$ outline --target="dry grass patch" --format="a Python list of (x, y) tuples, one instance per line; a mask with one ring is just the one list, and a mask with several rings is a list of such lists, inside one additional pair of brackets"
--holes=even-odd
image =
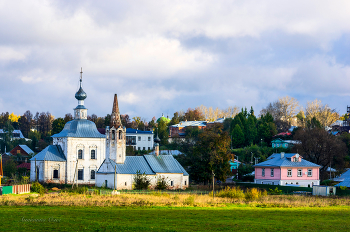
[(223, 207), (235, 205), (244, 205), (256, 207), (315, 207), (338, 206), (350, 206), (350, 197), (324, 197), (308, 196), (286, 195), (266, 195), (251, 189), (244, 197), (239, 193), (240, 197), (234, 197), (227, 196), (215, 197), (215, 199), (211, 196), (207, 195), (185, 194), (174, 194), (155, 192), (152, 194), (131, 194), (125, 193), (118, 195), (98, 195), (76, 194), (67, 193), (45, 194), (41, 196), (37, 194), (23, 195), (5, 195), (0, 197), (0, 205), (23, 206), (35, 206), (39, 205), (52, 206), (88, 206), (109, 207), (113, 206), (144, 207), (160, 206), (173, 207)]

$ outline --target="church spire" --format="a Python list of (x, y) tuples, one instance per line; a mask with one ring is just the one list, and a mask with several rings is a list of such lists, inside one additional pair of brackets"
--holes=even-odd
[(82, 69), (81, 67), (80, 78), (80, 86), (78, 91), (76, 92), (75, 97), (78, 101), (78, 106), (74, 109), (75, 113), (75, 119), (87, 119), (87, 110), (84, 105), (84, 100), (86, 99), (87, 95), (82, 88)]
[(121, 125), (121, 120), (119, 110), (118, 102), (117, 98), (117, 94), (114, 95), (114, 100), (112, 112), (111, 117), (110, 125), (111, 129), (114, 125), (115, 128), (119, 128), (122, 124)]

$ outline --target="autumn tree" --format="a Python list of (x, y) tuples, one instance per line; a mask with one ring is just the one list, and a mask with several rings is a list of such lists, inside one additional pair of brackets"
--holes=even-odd
[(229, 160), (231, 159), (230, 146), (230, 138), (228, 133), (222, 131), (222, 125), (215, 125), (214, 127), (205, 129), (199, 136), (198, 140), (194, 146), (193, 152), (186, 154), (178, 158), (184, 167), (190, 166), (188, 171), (190, 175), (192, 180), (199, 182), (209, 183), (212, 177), (212, 172), (213, 170), (217, 179), (222, 181), (226, 180), (226, 179), (230, 172)]
[(272, 103), (269, 103), (267, 107), (261, 110), (260, 115), (266, 115), (266, 113), (268, 113), (273, 117), (276, 128), (279, 132), (283, 132), (287, 131), (290, 127), (292, 125), (296, 124), (295, 117), (297, 115), (299, 108), (300, 108), (299, 103), (296, 99), (292, 97), (286, 96), (287, 97), (280, 98), (276, 101)]
[(131, 124), (130, 126), (130, 118), (128, 114), (123, 114), (125, 115), (121, 115), (121, 121), (122, 125), (126, 127), (126, 128), (130, 128)]
[(325, 105), (322, 104), (321, 100), (315, 99), (314, 101), (310, 102), (308, 102), (306, 107), (305, 110), (305, 121), (308, 121), (315, 117), (321, 124), (324, 127), (329, 126), (337, 120), (338, 120), (339, 116), (339, 115), (335, 110), (330, 108), (327, 104)]
[(65, 113), (64, 122), (66, 123), (74, 119), (73, 118), (73, 117), (71, 113), (67, 113), (66, 115)]
[(182, 120), (193, 121), (200, 121), (204, 120), (204, 118), (201, 112), (198, 107), (194, 109), (189, 108), (186, 112), (184, 116), (184, 119)]
[(338, 169), (342, 169), (344, 164), (344, 158), (347, 154), (347, 149), (345, 143), (341, 139), (330, 134), (323, 129), (315, 127), (316, 128), (304, 128), (297, 131), (293, 139), (300, 141), (300, 144), (296, 144), (291, 150), (298, 153), (305, 159), (309, 161), (317, 164), (321, 166), (320, 172), (325, 178), (325, 172), (328, 167), (334, 167)]

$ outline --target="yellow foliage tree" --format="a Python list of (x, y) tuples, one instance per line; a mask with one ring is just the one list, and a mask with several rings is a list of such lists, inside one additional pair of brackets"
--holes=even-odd
[(18, 120), (20, 117), (20, 115), (16, 115), (12, 112), (9, 116), (9, 120), (11, 120), (11, 122), (18, 122)]

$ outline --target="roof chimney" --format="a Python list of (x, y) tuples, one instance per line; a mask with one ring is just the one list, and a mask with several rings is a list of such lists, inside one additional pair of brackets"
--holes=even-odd
[(279, 153), (281, 154), (281, 159), (283, 159), (285, 154), (284, 152)]

